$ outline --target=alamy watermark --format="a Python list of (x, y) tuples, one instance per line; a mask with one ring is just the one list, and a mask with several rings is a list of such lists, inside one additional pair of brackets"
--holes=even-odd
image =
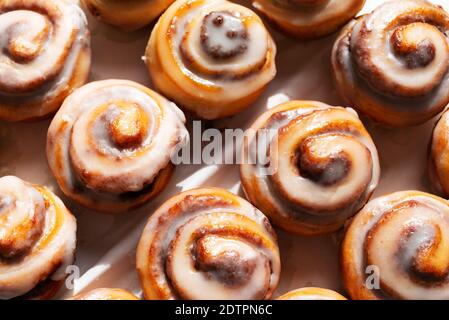
[[(275, 129), (251, 129), (244, 130), (239, 128), (219, 130), (214, 128), (208, 128), (203, 130), (201, 121), (193, 121), (192, 130), (189, 143), (180, 148), (172, 155), (171, 160), (174, 165), (185, 164), (227, 165), (242, 164), (246, 164), (257, 165), (260, 169), (260, 174), (267, 175), (271, 175), (275, 173), (277, 169), (277, 162), (275, 158), (278, 152), (270, 152), (273, 145), (277, 145), (276, 140), (279, 132)], [(241, 149), (245, 142), (245, 150)]]

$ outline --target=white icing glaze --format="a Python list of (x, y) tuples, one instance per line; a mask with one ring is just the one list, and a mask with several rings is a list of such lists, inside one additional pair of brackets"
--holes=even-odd
[[(274, 136), (269, 144), (258, 144), (259, 153), (270, 155), (270, 164), (274, 170), (272, 174), (267, 174), (266, 166), (260, 161), (251, 160), (241, 166), (241, 175), (244, 182), (244, 190), (251, 200), (258, 204), (257, 196), (252, 194), (253, 190), (258, 190), (265, 195), (265, 201), (270, 201), (271, 207), (277, 210), (270, 215), (280, 215), (294, 219), (299, 216), (298, 223), (310, 224), (318, 227), (340, 222), (340, 226), (362, 206), (377, 186), (380, 174), (380, 168), (377, 150), (368, 133), (357, 130), (353, 133), (337, 128), (314, 133), (333, 122), (347, 121), (363, 126), (357, 115), (352, 109), (336, 107), (331, 107), (321, 103), (304, 101), (292, 108), (280, 106), (270, 110), (264, 114), (251, 127), (256, 130), (265, 129), (283, 131), (292, 123), (296, 123), (285, 137)], [(348, 172), (342, 172), (342, 168), (338, 162), (326, 168), (323, 176), (331, 180), (335, 179), (338, 181), (329, 185), (321, 183), (301, 174), (292, 160), (299, 142), (306, 139), (312, 139), (313, 146), (309, 148), (317, 157), (330, 159), (341, 152), (351, 159), (351, 164)], [(250, 135), (243, 151), (248, 157), (248, 148), (252, 143), (256, 143), (255, 137)], [(276, 189), (278, 185), (282, 186), (283, 194)], [(264, 212), (270, 216), (269, 211)], [(252, 186), (253, 182), (258, 186)]]
[[(274, 78), (276, 71), (274, 60), (276, 50), (274, 42), (260, 19), (250, 10), (242, 6), (223, 0), (178, 0), (169, 7), (153, 30), (145, 58), (154, 82), (159, 89), (182, 105), (203, 117), (210, 119), (220, 117), (224, 114), (229, 115), (225, 110), (217, 110), (240, 100), (257, 93)], [(205, 48), (205, 43), (211, 48), (220, 48), (219, 53), (235, 51), (232, 55), (218, 58)], [(221, 13), (224, 18), (222, 26), (214, 25), (211, 18)], [(239, 33), (236, 37), (228, 36), (228, 31), (242, 31), (246, 32), (244, 39)]]
[[(265, 229), (268, 221), (262, 213), (246, 201), (223, 190), (222, 189), (195, 189), (180, 194), (170, 199), (164, 204), (150, 217), (140, 239), (137, 252), (137, 266), (146, 298), (167, 299), (179, 298), (180, 291), (175, 290), (181, 288), (182, 298), (193, 299), (240, 299), (269, 298), (276, 286), (279, 279), (280, 263), (276, 241), (272, 230)], [(244, 261), (254, 263), (254, 269), (235, 286), (229, 286), (218, 278), (214, 278), (213, 273), (226, 272), (225, 265), (220, 265), (209, 275), (203, 268), (195, 266), (194, 254), (191, 246), (198, 246), (199, 240), (207, 240), (208, 258), (213, 259), (221, 256), (230, 257), (225, 253), (238, 252), (238, 260), (227, 260), (221, 263), (234, 263), (235, 270), (232, 276), (238, 276)], [(233, 234), (231, 230), (249, 231), (260, 235), (264, 242), (258, 244), (238, 234)], [(151, 281), (156, 281), (163, 295), (159, 295), (151, 290)], [(202, 203), (208, 197), (218, 204)], [(157, 258), (150, 262), (150, 248)], [(231, 203), (224, 197), (233, 197), (236, 204)], [(200, 239), (191, 238), (200, 231)], [(222, 229), (225, 234), (212, 231)], [(165, 270), (165, 261), (168, 261), (167, 266)], [(174, 211), (178, 207), (180, 212)]]
[[(356, 281), (352, 285), (360, 287), (374, 297), (417, 300), (430, 299), (434, 300), (449, 299), (449, 283), (447, 274), (440, 279), (424, 284), (420, 284), (421, 279), (417, 280), (411, 271), (411, 267), (418, 265), (419, 253), (430, 245), (438, 248), (433, 253), (434, 268), (449, 268), (449, 207), (445, 200), (421, 192), (405, 191), (391, 194), (370, 201), (356, 217), (352, 223), (346, 237), (344, 248), (346, 254), (343, 259), (343, 264), (352, 261), (354, 265), (344, 272), (355, 272)], [(364, 287), (367, 249), (371, 257), (369, 263), (376, 266), (379, 270), (381, 288), (378, 294)], [(365, 250), (368, 234), (376, 228), (377, 232), (372, 233), (370, 246)], [(438, 243), (435, 243), (436, 233), (437, 227), (440, 232)], [(404, 231), (412, 228), (412, 231), (405, 235)], [(406, 206), (408, 202), (412, 202), (413, 206)]]
[(332, 57), (332, 64), (337, 86), (341, 94), (350, 105), (378, 121), (393, 126), (415, 125), (426, 121), (444, 109), (449, 100), (449, 59), (449, 42), (447, 35), (449, 28), (449, 16), (443, 9), (424, 0), (405, 0), (403, 1), (389, 1), (376, 8), (373, 12), (350, 23), (341, 34), (334, 46)]
[[(56, 281), (62, 280), (66, 275), (66, 266), (73, 263), (76, 240), (76, 220), (68, 211), (59, 199), (48, 191), (44, 194), (33, 186), (15, 177), (7, 176), (0, 179), (0, 188), (4, 194), (15, 203), (15, 210), (6, 213), (10, 217), (9, 221), (16, 222), (22, 217), (31, 213), (36, 205), (37, 210), (43, 203), (45, 196), (48, 207), (43, 208), (44, 225), (34, 225), (35, 229), (41, 227), (41, 233), (38, 239), (33, 243), (27, 243), (31, 246), (24, 254), (23, 258), (17, 261), (13, 260), (5, 260), (0, 257), (0, 299), (8, 299), (23, 295), (30, 291), (40, 282), (49, 278)], [(3, 225), (4, 221), (1, 219), (0, 232), (4, 230), (11, 226)], [(4, 231), (0, 233), (0, 239), (5, 235)], [(19, 238), (22, 234), (14, 235)], [(5, 214), (3, 211), (0, 215)]]
[[(77, 71), (79, 59), (81, 52), (90, 46), (90, 35), (88, 30), (86, 17), (76, 1), (61, 0), (57, 1), (51, 0), (33, 0), (33, 6), (47, 10), (50, 15), (46, 15), (41, 12), (31, 11), (32, 6), (16, 0), (4, 0), (0, 5), (0, 47), (3, 51), (0, 55), (0, 83), (6, 90), (0, 90), (0, 102), (7, 104), (30, 104), (38, 102), (47, 102), (56, 98), (59, 93), (72, 85), (70, 82)], [(25, 62), (15, 59), (11, 51), (14, 45), (27, 48), (30, 53)], [(52, 111), (38, 106), (33, 105), (33, 114), (38, 117)], [(38, 83), (38, 87), (29, 90), (25, 87), (34, 83)], [(18, 7), (25, 9), (10, 11), (10, 9)]]
[[(108, 80), (89, 84), (79, 89), (67, 99), (51, 123), (48, 134), (49, 139), (48, 156), (50, 167), (56, 172), (56, 176), (61, 178), (58, 182), (66, 193), (70, 194), (75, 184), (81, 182), (86, 184), (87, 197), (105, 197), (105, 201), (120, 201), (119, 195), (128, 192), (138, 192), (153, 182), (156, 177), (169, 163), (172, 155), (189, 140), (188, 133), (184, 125), (185, 119), (184, 115), (175, 105), (164, 98), (148, 89), (133, 82), (122, 80)], [(109, 129), (111, 122), (121, 114), (120, 104), (130, 105), (139, 110), (149, 122), (142, 139), (136, 146), (128, 147), (117, 146)], [(95, 175), (94, 180), (80, 181), (81, 175), (85, 173)], [(57, 166), (59, 155), (63, 164), (62, 173)], [(58, 147), (63, 151), (57, 154)], [(51, 141), (58, 141), (57, 145)]]

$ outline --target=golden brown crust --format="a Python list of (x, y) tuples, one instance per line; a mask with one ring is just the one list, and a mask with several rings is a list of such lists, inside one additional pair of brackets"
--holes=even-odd
[(149, 24), (157, 18), (174, 0), (128, 0), (124, 1), (116, 0), (82, 0), (82, 1), (91, 13), (94, 16), (101, 21), (121, 28), (126, 31), (133, 31), (141, 28)]
[(448, 156), (449, 144), (448, 138), (449, 132), (449, 124), (448, 120), (449, 114), (447, 109), (441, 116), (435, 126), (431, 136), (429, 147), (428, 170), (430, 179), (435, 190), (439, 194), (447, 198), (449, 194), (449, 160)]
[(54, 281), (50, 279), (46, 279), (41, 282), (33, 289), (27, 293), (19, 297), (13, 298), (16, 300), (49, 300), (53, 298), (58, 292), (64, 284), (64, 280), (58, 281)]
[(277, 298), (277, 300), (348, 300), (344, 296), (332, 290), (314, 287), (306, 287), (291, 291)]
[[(45, 118), (53, 113), (59, 108), (63, 101), (73, 90), (86, 82), (90, 69), (91, 56), (90, 45), (90, 36), (84, 14), (76, 4), (64, 0), (60, 1), (49, 1), (39, 0), (31, 2), (20, 0), (4, 0), (0, 6), (0, 17), (5, 23), (6, 30), (2, 31), (8, 39), (7, 44), (2, 54), (6, 56), (2, 65), (2, 73), (8, 74), (8, 77), (1, 76), (0, 87), (0, 119), (10, 121), (33, 121)], [(33, 30), (22, 34), (20, 30)]]
[[(121, 80), (109, 80), (91, 83), (74, 92), (66, 101), (51, 123), (47, 138), (47, 157), (51, 170), (63, 192), (70, 198), (87, 207), (107, 213), (118, 213), (134, 209), (142, 205), (160, 193), (168, 183), (175, 167), (171, 162), (171, 155), (189, 139), (184, 125), (185, 119), (181, 111), (173, 104), (155, 92), (134, 82)], [(94, 98), (99, 101), (97, 106), (89, 103)]]
[(343, 26), (357, 14), (362, 9), (365, 2), (364, 0), (341, 1), (337, 0), (304, 1), (274, 0), (257, 0), (253, 2), (253, 6), (259, 11), (276, 27), (281, 31), (293, 37), (300, 39), (313, 39), (328, 35), (336, 31)]
[(332, 54), (332, 66), (334, 80), (341, 95), (349, 105), (367, 115), (375, 121), (391, 126), (408, 126), (423, 123), (442, 111), (449, 101), (449, 71), (448, 67), (449, 49), (449, 41), (445, 34), (449, 29), (449, 15), (440, 7), (423, 0), (388, 1), (380, 6), (371, 13), (349, 23), (337, 39)]
[(447, 277), (449, 270), (449, 257), (447, 249), (449, 245), (449, 207), (447, 201), (436, 196), (417, 191), (403, 191), (384, 196), (370, 201), (354, 218), (347, 230), (342, 244), (341, 261), (344, 284), (351, 298), (356, 299), (448, 299), (447, 288), (448, 284)]
[(269, 299), (277, 285), (280, 268), (279, 253), (274, 232), (265, 216), (246, 201), (224, 190), (215, 188), (205, 188), (186, 191), (175, 196), (164, 203), (149, 219), (139, 242), (137, 253), (137, 268), (146, 299)]
[[(259, 117), (251, 127), (244, 143), (242, 152), (243, 156), (240, 172), (242, 185), (246, 195), (252, 203), (270, 217), (273, 223), (290, 232), (306, 235), (315, 235), (336, 231), (368, 200), (378, 183), (380, 169), (377, 151), (368, 133), (353, 110), (329, 106), (318, 102), (308, 101), (291, 101), (271, 109)], [(269, 135), (268, 145), (258, 143), (259, 135), (264, 132)], [(250, 156), (257, 150), (257, 160)]]
[(76, 220), (57, 197), (44, 187), (30, 184), (12, 176), (0, 178), (0, 200), (2, 204), (0, 217), (0, 243), (2, 243), (2, 251), (0, 255), (0, 298), (5, 299), (17, 298), (22, 299), (48, 299), (54, 296), (64, 282), (66, 267), (73, 262), (76, 243)]
[(68, 300), (140, 300), (136, 296), (126, 290), (114, 288), (98, 288), (85, 293), (79, 294)]
[[(202, 118), (209, 119), (223, 118), (238, 113), (257, 99), (267, 85), (273, 78), (276, 72), (274, 59), (276, 52), (275, 44), (262, 22), (253, 12), (246, 8), (223, 0), (178, 0), (173, 3), (161, 17), (152, 32), (147, 48), (145, 57), (148, 69), (154, 84), (163, 94), (171, 98), (188, 111)], [(238, 32), (229, 29), (229, 24), (238, 24)], [(217, 17), (222, 19), (222, 24), (211, 21)], [(194, 12), (190, 17), (186, 14)]]

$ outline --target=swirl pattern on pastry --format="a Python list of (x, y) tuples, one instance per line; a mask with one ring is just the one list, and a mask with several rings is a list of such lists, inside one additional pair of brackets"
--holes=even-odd
[(88, 84), (79, 89), (67, 98), (50, 125), (47, 141), (47, 156), (50, 167), (59, 185), (65, 194), (86, 207), (109, 213), (123, 212), (138, 207), (159, 193), (168, 182), (174, 167), (171, 161), (171, 156), (188, 141), (188, 133), (184, 125), (185, 119), (183, 113), (172, 103), (153, 91), (134, 82), (122, 80), (107, 80)]
[(247, 201), (222, 189), (212, 188), (204, 188), (183, 192), (168, 200), (150, 217), (141, 237), (137, 250), (137, 268), (143, 288), (145, 299), (190, 299), (194, 300), (209, 299), (269, 299), (278, 283), (280, 270), (280, 257), (275, 234), (267, 218)]
[(281, 30), (292, 36), (302, 39), (311, 39), (327, 35), (336, 31), (355, 16), (363, 7), (365, 0), (255, 0), (252, 5), (261, 12)]
[(99, 20), (121, 28), (127, 31), (132, 31), (143, 27), (150, 23), (160, 15), (174, 0), (82, 0), (91, 13), (99, 19)]
[[(342, 227), (346, 220), (358, 211), (367, 201), (378, 184), (380, 171), (377, 150), (369, 134), (364, 127), (354, 110), (340, 107), (333, 107), (322, 103), (310, 101), (292, 101), (278, 106), (262, 114), (252, 126), (243, 144), (243, 158), (241, 168), (241, 179), (243, 188), (249, 200), (270, 218), (274, 224), (292, 233), (311, 235), (333, 232)], [(267, 165), (258, 159), (254, 159), (251, 152), (256, 149), (267, 158), (270, 171), (266, 171)], [(266, 144), (260, 143), (258, 132), (275, 131)]]
[(65, 0), (2, 0), (0, 6), (0, 119), (10, 121), (21, 121), (41, 119), (56, 111), (60, 106), (65, 98), (73, 89), (82, 85), (87, 79), (90, 68), (90, 36), (85, 15), (76, 3)]
[[(429, 299), (449, 299), (449, 203), (445, 200), (436, 196), (417, 191), (404, 191), (395, 193), (372, 200), (356, 215), (346, 233), (342, 246), (342, 266), (344, 283), (350, 296), (354, 299), (410, 299), (414, 300)], [(374, 274), (368, 270), (369, 265), (375, 267), (378, 271)], [(371, 281), (368, 277), (372, 275), (378, 277), (377, 281)]]
[(437, 192), (445, 197), (449, 197), (449, 113), (447, 109), (437, 123), (433, 131), (430, 144), (429, 157), (429, 162), (428, 166), (430, 179), (434, 188)]
[(68, 300), (140, 300), (136, 296), (126, 290), (114, 288), (98, 288), (85, 293), (79, 294)]
[(234, 115), (254, 101), (276, 74), (275, 61), (276, 46), (261, 20), (254, 12), (242, 6), (223, 0), (178, 0), (169, 7), (159, 20), (152, 32), (145, 58), (153, 82), (159, 90), (176, 101), (183, 107), (202, 118), (213, 119)]
[(291, 291), (277, 298), (277, 300), (347, 300), (345, 297), (336, 292), (332, 290), (314, 287), (306, 287), (295, 290)]
[(76, 243), (76, 221), (61, 201), (50, 191), (44, 187), (30, 184), (14, 176), (0, 177), (0, 299), (8, 299), (22, 297), (29, 299), (34, 298), (49, 298), (55, 293), (66, 276), (66, 267), (73, 262)]
[(376, 121), (392, 126), (406, 126), (420, 124), (442, 111), (449, 101), (449, 15), (440, 7), (423, 0), (405, 0), (401, 1), (390, 1), (380, 6), (371, 13), (349, 24), (337, 40), (334, 46), (332, 57), (333, 74), (338, 88), (342, 96), (350, 105), (364, 113)]

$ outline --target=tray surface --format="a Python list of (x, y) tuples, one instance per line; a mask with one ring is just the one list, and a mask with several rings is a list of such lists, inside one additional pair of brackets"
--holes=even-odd
[[(60, 196), (78, 219), (78, 244), (76, 262), (80, 272), (73, 289), (63, 289), (56, 298), (66, 298), (81, 292), (99, 287), (119, 287), (140, 295), (141, 291), (135, 268), (135, 248), (148, 216), (166, 199), (180, 191), (200, 186), (213, 186), (225, 188), (242, 196), (237, 165), (184, 165), (178, 166), (172, 179), (165, 191), (150, 203), (136, 211), (114, 216), (92, 212), (70, 201), (62, 195), (47, 166), (45, 152), (46, 133), (50, 120), (40, 122), (19, 124), (0, 123), (0, 175), (15, 175), (23, 179), (48, 186)], [(344, 105), (333, 86), (330, 74), (330, 53), (336, 34), (313, 42), (303, 42), (287, 38), (270, 28), (278, 47), (277, 62), (278, 73), (275, 79), (252, 107), (235, 117), (214, 122), (210, 125), (219, 128), (246, 128), (266, 109), (291, 99), (316, 100), (333, 105)], [(416, 127), (401, 129), (386, 129), (362, 117), (378, 148), (382, 171), (380, 183), (373, 197), (401, 190), (414, 189), (431, 192), (427, 174), (427, 147), (435, 119)], [(299, 237), (277, 230), (281, 252), (282, 266), (281, 280), (274, 297), (293, 289), (305, 286), (317, 286), (336, 290), (343, 293), (338, 262), (338, 244), (341, 234), (313, 237)], [(98, 22), (89, 15), (89, 24), (92, 35), (93, 60), (90, 81), (115, 78), (133, 80), (153, 88), (142, 58), (152, 26), (133, 33), (126, 33)], [(384, 1), (378, 0), (368, 0), (362, 13), (368, 12)], [(433, 1), (449, 10), (449, 4), (445, 0)], [(250, 1), (235, 1), (249, 7)]]

